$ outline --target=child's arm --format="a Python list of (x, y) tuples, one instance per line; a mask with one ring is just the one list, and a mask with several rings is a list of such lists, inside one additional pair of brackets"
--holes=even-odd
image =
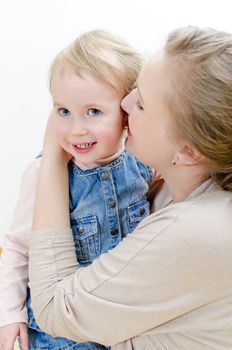
[[(28, 284), (28, 239), (31, 231), (32, 217), (34, 202), (35, 190), (37, 178), (37, 174), (40, 160), (37, 160), (30, 164), (24, 173), (22, 179), (20, 193), (17, 205), (11, 226), (8, 232), (3, 237), (3, 251), (0, 260), (0, 327), (10, 325), (13, 333), (15, 332), (15, 326), (18, 330), (21, 322), (27, 323), (27, 313), (25, 304), (27, 284)], [(4, 332), (0, 332), (0, 344), (4, 339)], [(17, 324), (13, 327), (16, 322)]]

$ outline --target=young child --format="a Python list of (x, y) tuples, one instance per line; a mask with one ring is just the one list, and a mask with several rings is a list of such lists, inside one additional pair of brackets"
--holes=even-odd
[[(125, 129), (125, 117), (120, 105), (122, 98), (131, 91), (143, 65), (143, 58), (122, 39), (104, 31), (92, 31), (81, 36), (72, 44), (59, 53), (52, 64), (50, 76), (50, 89), (53, 102), (53, 112), (56, 117), (56, 131), (57, 139), (62, 148), (71, 155), (72, 159), (69, 164), (70, 210), (70, 222), (76, 249), (77, 260), (81, 266), (86, 266), (103, 253), (116, 246), (128, 233), (132, 232), (139, 222), (150, 213), (147, 197), (148, 188), (153, 176), (151, 169), (143, 165), (124, 149)], [(2, 281), (0, 295), (1, 305), (0, 326), (16, 324), (12, 331), (11, 340), (20, 332), (19, 326), (21, 322), (26, 322), (25, 313), (26, 286), (28, 281), (27, 268), (27, 256), (28, 238), (30, 231), (35, 187), (33, 188), (40, 160), (38, 158), (24, 176), (23, 191), (15, 216), (15, 222), (5, 239), (4, 251), (1, 264)], [(27, 293), (28, 333), (30, 350), (47, 349), (106, 349), (106, 347), (95, 343), (79, 343), (59, 337), (53, 337), (43, 332), (36, 323), (30, 304), (30, 292), (28, 288)], [(11, 307), (11, 298), (14, 294), (16, 300)], [(0, 344), (4, 341), (0, 327)], [(21, 224), (19, 218), (25, 215)], [(102, 316), (99, 315), (99, 324)]]

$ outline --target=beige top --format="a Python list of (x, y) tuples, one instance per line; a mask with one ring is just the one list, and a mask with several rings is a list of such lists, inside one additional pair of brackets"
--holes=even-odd
[(90, 340), (112, 346), (112, 350), (232, 350), (232, 195), (220, 189), (209, 180), (196, 189), (184, 202), (167, 206), (150, 216), (140, 223), (136, 231), (123, 240), (116, 248), (94, 261), (92, 265), (85, 268), (78, 268), (75, 255), (72, 236), (70, 230), (40, 230), (32, 233), (30, 247), (30, 284), (34, 311), (39, 325), (49, 333), (81, 341)]

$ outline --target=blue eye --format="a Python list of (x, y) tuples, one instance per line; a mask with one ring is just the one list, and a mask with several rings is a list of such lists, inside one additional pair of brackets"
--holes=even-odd
[(93, 117), (99, 117), (102, 113), (99, 109), (95, 108), (90, 108), (89, 110), (88, 108), (87, 114), (88, 116)]
[(64, 117), (68, 117), (70, 115), (70, 111), (68, 109), (64, 108), (60, 108), (58, 111), (60, 115), (60, 116)]

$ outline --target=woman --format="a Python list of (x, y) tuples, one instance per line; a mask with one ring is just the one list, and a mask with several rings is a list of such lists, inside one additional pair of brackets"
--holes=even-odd
[(232, 35), (211, 30), (202, 30), (190, 27), (175, 31), (169, 37), (163, 50), (149, 60), (138, 80), (138, 88), (122, 100), (122, 107), (129, 115), (128, 121), (129, 127), (126, 147), (141, 161), (157, 170), (164, 179), (167, 187), (162, 189), (155, 200), (154, 207), (156, 211), (139, 224), (138, 228), (109, 253), (102, 256), (87, 268), (78, 268), (69, 227), (67, 172), (68, 159), (56, 145), (53, 134), (53, 118), (51, 118), (45, 139), (44, 154), (39, 177), (30, 252), (30, 284), (35, 315), (41, 328), (49, 333), (81, 341), (91, 340), (106, 345), (112, 345), (112, 349), (164, 349), (179, 350), (232, 349), (232, 253), (232, 136)]

